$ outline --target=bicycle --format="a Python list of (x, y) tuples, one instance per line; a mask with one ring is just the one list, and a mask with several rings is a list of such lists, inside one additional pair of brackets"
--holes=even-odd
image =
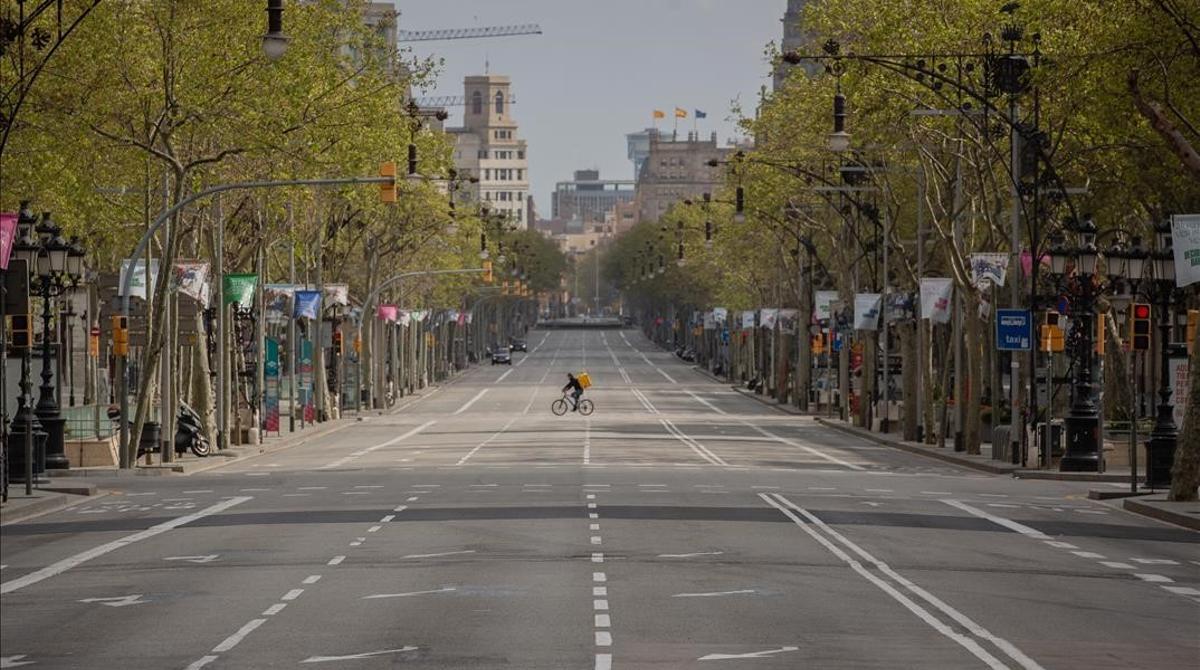
[[(568, 395), (564, 394), (561, 398), (554, 401), (551, 406), (552, 412), (558, 416), (563, 416), (570, 409), (571, 404), (568, 400)], [(594, 403), (589, 399), (584, 398), (579, 400), (578, 407), (579, 413), (585, 416), (591, 415), (594, 410)]]

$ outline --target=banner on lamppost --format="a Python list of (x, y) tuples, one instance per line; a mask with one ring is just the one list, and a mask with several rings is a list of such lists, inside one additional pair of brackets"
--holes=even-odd
[(714, 316), (711, 310), (704, 313), (702, 319), (702, 330), (711, 330), (715, 329), (715, 321)]
[(9, 213), (0, 213), (0, 269), (7, 271), (13, 245), (15, 240), (17, 228), (18, 215), (15, 213)]
[(184, 261), (175, 263), (173, 270), (173, 285), (178, 292), (199, 302), (203, 308), (207, 308), (210, 303), (211, 286), (210, 277), (210, 266), (208, 262), (190, 261)]
[(798, 321), (799, 311), (795, 309), (780, 309), (778, 313), (778, 319), (780, 330), (788, 333), (797, 331)]
[(257, 275), (252, 273), (246, 274), (227, 274), (223, 275), (224, 295), (224, 304), (232, 303), (244, 308), (252, 307), (257, 281)]
[(759, 313), (759, 327), (772, 330), (774, 329), (778, 316), (779, 312), (778, 308), (760, 308)]
[(280, 367), (279, 344), (278, 340), (271, 338), (266, 338), (265, 342), (264, 373), (265, 380), (264, 413), (264, 429), (269, 432), (280, 432)]
[(398, 317), (397, 310), (397, 306), (393, 304), (382, 304), (377, 307), (377, 318), (389, 322), (396, 322)]
[(398, 310), (398, 320), (401, 326), (405, 327), (409, 326), (412, 320), (412, 315), (410, 311), (404, 310)]
[(838, 291), (821, 290), (815, 292), (814, 299), (814, 319), (818, 321), (828, 321), (832, 316), (831, 303), (838, 299)]
[(973, 285), (979, 287), (985, 282), (990, 282), (998, 286), (1004, 286), (1009, 262), (1009, 255), (1002, 253), (976, 253), (970, 255), (970, 263)]
[(921, 318), (930, 320), (936, 323), (949, 323), (951, 316), (951, 303), (953, 295), (953, 280), (949, 278), (922, 278), (920, 285)]
[[(149, 282), (149, 289), (153, 292), (159, 268), (159, 261), (155, 258), (150, 265), (150, 272), (151, 278), (147, 279), (145, 259), (139, 259), (132, 264), (132, 274), (129, 279), (129, 296), (145, 300), (147, 296), (147, 286)], [(119, 289), (125, 285), (126, 277), (130, 272), (131, 261), (127, 259), (122, 261), (119, 277), (118, 292), (119, 297), (126, 295)]]
[(876, 293), (861, 293), (855, 295), (854, 312), (854, 329), (859, 330), (878, 330), (882, 294)]
[(349, 305), (349, 287), (345, 284), (324, 284), (324, 297), (328, 304), (347, 306)]
[(319, 318), (321, 305), (322, 295), (321, 291), (315, 290), (296, 290), (294, 293), (294, 307), (293, 318), (304, 318), (314, 320)]
[(750, 329), (755, 327), (756, 321), (756, 313), (752, 310), (746, 310), (742, 312), (741, 323), (741, 327), (744, 329)]
[(469, 317), (469, 312), (465, 311), (459, 311), (456, 318), (456, 325), (459, 327), (463, 327), (468, 323)]
[(292, 312), (291, 306), (297, 286), (290, 284), (265, 284), (264, 289), (264, 300), (268, 320), (276, 322), (287, 320)]
[(914, 314), (914, 295), (906, 291), (894, 291), (888, 293), (884, 312), (886, 321), (890, 323), (900, 321), (906, 321), (913, 318)]
[(1176, 286), (1182, 288), (1200, 280), (1200, 214), (1172, 215), (1172, 240), (1173, 246)]
[(722, 327), (728, 322), (728, 309), (721, 307), (717, 307), (712, 310), (714, 322), (717, 327)]

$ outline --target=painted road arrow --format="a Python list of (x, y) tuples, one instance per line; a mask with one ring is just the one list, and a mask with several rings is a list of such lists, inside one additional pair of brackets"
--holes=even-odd
[(95, 603), (113, 607), (121, 607), (129, 605), (143, 604), (151, 601), (141, 600), (141, 594), (126, 595), (128, 596), (113, 597), (93, 598), (83, 599), (78, 602), (85, 603)]
[(199, 564), (212, 562), (219, 558), (219, 554), (212, 554), (214, 555), (180, 556), (166, 557), (162, 560), (173, 561), (185, 561)]
[(315, 663), (362, 659), (372, 657), (390, 654), (400, 653), (419, 650), (416, 646), (406, 646), (401, 648), (364, 653), (352, 655), (340, 656), (312, 656), (300, 662), (303, 663)]
[(743, 654), (710, 654), (700, 658), (699, 661), (714, 660), (728, 660), (737, 659), (760, 658), (782, 653), (799, 650), (796, 646), (786, 646), (777, 649), (767, 650)]

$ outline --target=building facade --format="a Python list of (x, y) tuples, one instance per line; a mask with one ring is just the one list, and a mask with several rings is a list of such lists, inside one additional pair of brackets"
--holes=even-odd
[(585, 224), (603, 222), (606, 216), (617, 204), (632, 201), (635, 195), (635, 182), (631, 180), (600, 180), (599, 170), (577, 170), (574, 174), (574, 181), (557, 182), (552, 197), (552, 219), (569, 219), (578, 218)]
[(477, 177), (478, 183), (464, 184), (458, 193), (462, 199), (486, 206), (492, 211), (504, 213), (517, 228), (524, 229), (529, 227), (529, 182), (526, 141), (518, 136), (518, 125), (511, 115), (511, 83), (507, 76), (488, 74), (464, 78), (465, 107), (463, 125), (445, 130), (455, 140), (454, 157), (455, 168), (460, 175)]
[[(808, 0), (788, 0), (786, 11), (782, 20), (783, 28), (783, 35), (780, 49), (784, 52), (802, 50), (806, 46), (808, 39), (807, 35), (803, 28), (803, 12)], [(784, 84), (790, 72), (796, 66), (781, 62), (775, 69), (773, 80), (773, 90), (778, 91)], [(800, 66), (812, 76), (818, 69), (818, 65), (814, 63), (806, 63)]]
[(714, 167), (707, 165), (710, 160), (724, 162), (735, 149), (718, 146), (716, 132), (708, 140), (700, 140), (698, 133), (689, 132), (685, 141), (651, 131), (649, 151), (637, 181), (637, 196), (638, 220), (642, 222), (655, 222), (675, 203), (685, 199), (702, 197), (702, 193), (715, 191), (723, 182), (725, 167), (720, 164)]

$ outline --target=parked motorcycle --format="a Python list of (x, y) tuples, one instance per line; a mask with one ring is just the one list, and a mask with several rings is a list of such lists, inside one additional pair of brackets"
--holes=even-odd
[[(180, 454), (186, 453), (189, 449), (197, 456), (204, 457), (210, 455), (211, 447), (205, 434), (201, 417), (185, 403), (181, 403), (176, 418), (176, 431), (173, 442), (175, 453)], [(139, 458), (148, 453), (156, 453), (160, 451), (158, 440), (151, 440), (143, 439), (139, 445), (137, 454)], [(117, 421), (120, 415), (120, 408), (113, 404), (107, 411), (110, 420)], [(148, 442), (153, 446), (145, 446)], [(131, 427), (133, 422), (128, 422)]]

